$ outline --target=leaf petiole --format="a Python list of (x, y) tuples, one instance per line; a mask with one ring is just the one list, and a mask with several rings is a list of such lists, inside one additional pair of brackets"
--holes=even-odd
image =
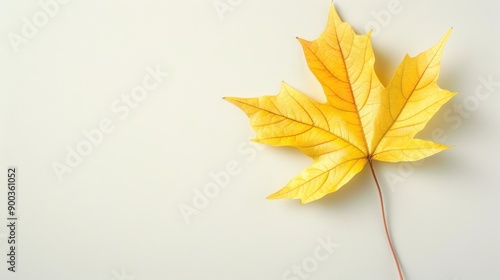
[(382, 216), (386, 235), (390, 248), (396, 264), (399, 275), (399, 280), (404, 280), (402, 269), (398, 259), (398, 257), (393, 245), (392, 242), (388, 228), (386, 216), (384, 203), (381, 189), (375, 172), (373, 166), (372, 160), (370, 157), (369, 162), (370, 168), (378, 191), (381, 207)]

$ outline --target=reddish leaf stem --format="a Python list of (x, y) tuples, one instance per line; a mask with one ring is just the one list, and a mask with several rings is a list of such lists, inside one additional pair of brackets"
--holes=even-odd
[(404, 280), (403, 273), (398, 259), (397, 254), (392, 243), (390, 235), (388, 228), (386, 216), (384, 203), (381, 189), (376, 175), (373, 166), (372, 160), (370, 159), (369, 158), (369, 163), (372, 174), (375, 181), (379, 196), (381, 206), (381, 210), (383, 219), (384, 226), (387, 239), (398, 270), (400, 280)]

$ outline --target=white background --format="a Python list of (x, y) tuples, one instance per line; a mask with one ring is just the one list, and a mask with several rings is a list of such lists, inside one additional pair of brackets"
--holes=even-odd
[[(45, 12), (37, 1), (2, 1), (0, 5), (0, 109), (2, 181), (0, 195), (0, 279), (92, 279), (96, 280), (203, 279), (282, 279), (291, 266), (308, 266), (307, 279), (398, 279), (384, 233), (376, 189), (367, 168), (338, 192), (305, 206), (294, 200), (266, 200), (265, 196), (278, 190), (310, 163), (310, 159), (293, 149), (253, 146), (247, 141), (253, 134), (246, 116), (222, 96), (257, 96), (277, 93), (282, 80), (322, 101), (321, 87), (307, 68), (297, 37), (313, 40), (324, 30), (330, 2), (326, 0), (232, 1), (72, 1), (62, 6), (28, 38), (23, 35), (24, 18), (33, 23), (33, 16)], [(343, 20), (348, 21), (360, 34), (375, 26), (373, 41), (376, 57), (376, 69), (385, 84), (405, 54), (415, 55), (433, 46), (450, 27), (454, 28), (444, 52), (439, 85), (460, 93), (438, 112), (420, 136), (429, 140), (436, 129), (444, 131), (445, 143), (455, 147), (426, 160), (421, 164), (375, 164), (385, 194), (390, 228), (408, 280), (431, 280), (500, 279), (500, 244), (499, 99), (500, 87), (498, 19), (498, 1), (438, 1), (338, 0), (335, 4)], [(6, 271), (7, 166), (18, 166), (18, 244), (16, 274)], [(86, 139), (82, 132), (97, 129), (104, 118), (110, 120), (114, 129), (59, 181), (53, 169), (54, 162), (66, 164), (67, 148), (74, 149)], [(209, 174), (225, 172), (228, 164), (237, 165), (238, 175), (229, 175), (229, 182), (199, 213), (183, 217), (178, 207), (192, 207), (196, 192), (215, 180)], [(126, 96), (148, 76), (147, 67), (170, 73), (126, 117), (113, 111), (112, 104), (124, 106), (120, 98)], [(313, 260), (320, 241), (329, 239), (338, 245), (325, 261)], [(232, 9), (219, 13), (213, 6), (224, 2)], [(12, 44), (13, 33), (24, 38), (24, 43)], [(487, 89), (480, 80), (492, 80), (494, 85)]]

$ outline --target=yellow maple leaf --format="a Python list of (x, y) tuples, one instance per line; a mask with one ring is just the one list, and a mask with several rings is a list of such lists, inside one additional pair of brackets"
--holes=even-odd
[(296, 147), (313, 159), (313, 163), (294, 178), (283, 188), (267, 198), (286, 198), (301, 199), (301, 203), (308, 203), (338, 190), (344, 185), (368, 163), (373, 171), (372, 160), (391, 162), (420, 160), (448, 148), (444, 145), (414, 138), (443, 104), (456, 94), (439, 88), (437, 82), (443, 48), (451, 30), (432, 48), (414, 57), (406, 56), (398, 68), (393, 78), (385, 88), (379, 80), (374, 70), (375, 57), (372, 48), (370, 34), (357, 35), (349, 24), (341, 21), (332, 3), (326, 29), (317, 40), (309, 41), (299, 38), (309, 67), (322, 86), (326, 97), (326, 103), (319, 103), (283, 82), (280, 91), (276, 96), (264, 96), (257, 98), (246, 98), (228, 97), (224, 98), (239, 107), (247, 114), (256, 133), (255, 142), (278, 146), (289, 146)]

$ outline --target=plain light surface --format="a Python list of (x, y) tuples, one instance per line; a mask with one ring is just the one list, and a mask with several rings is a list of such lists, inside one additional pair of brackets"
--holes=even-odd
[[(0, 224), (6, 224), (7, 211), (6, 166), (19, 167), (17, 273), (6, 271), (7, 226), (0, 226), (0, 279), (81, 279), (108, 280), (191, 279), (296, 279), (389, 280), (398, 278), (383, 230), (376, 189), (367, 167), (339, 192), (304, 206), (294, 200), (265, 200), (267, 195), (278, 190), (310, 163), (310, 159), (293, 149), (258, 146), (248, 143), (253, 133), (244, 114), (221, 97), (225, 96), (257, 96), (277, 93), (282, 80), (318, 100), (324, 100), (319, 84), (308, 70), (296, 36), (313, 40), (324, 30), (330, 0), (249, 1), (224, 0), (222, 1), (71, 1), (51, 8), (54, 16), (15, 49), (11, 41), (13, 34), (21, 35), (25, 21), (44, 12), (38, 1), (2, 1), (0, 5), (0, 91), (1, 153)], [(498, 2), (482, 1), (338, 0), (335, 4), (341, 17), (362, 34), (372, 26), (377, 72), (385, 85), (405, 54), (415, 55), (433, 46), (450, 27), (454, 29), (444, 51), (439, 86), (460, 93), (438, 112), (420, 136), (425, 139), (438, 138), (455, 147), (416, 164), (376, 164), (386, 200), (390, 229), (408, 280), (433, 280), (500, 279), (499, 171), (500, 113), (498, 109), (500, 92)], [(114, 129), (59, 181), (53, 169), (54, 162), (66, 164), (67, 149), (74, 149), (86, 139), (82, 131), (97, 129), (106, 118)], [(125, 106), (120, 96), (126, 96), (157, 68), (169, 73), (126, 114), (115, 107)], [(206, 188), (213, 189), (204, 209), (194, 209), (193, 201)], [(193, 206), (190, 216), (180, 214)], [(324, 242), (335, 243), (325, 250)]]

